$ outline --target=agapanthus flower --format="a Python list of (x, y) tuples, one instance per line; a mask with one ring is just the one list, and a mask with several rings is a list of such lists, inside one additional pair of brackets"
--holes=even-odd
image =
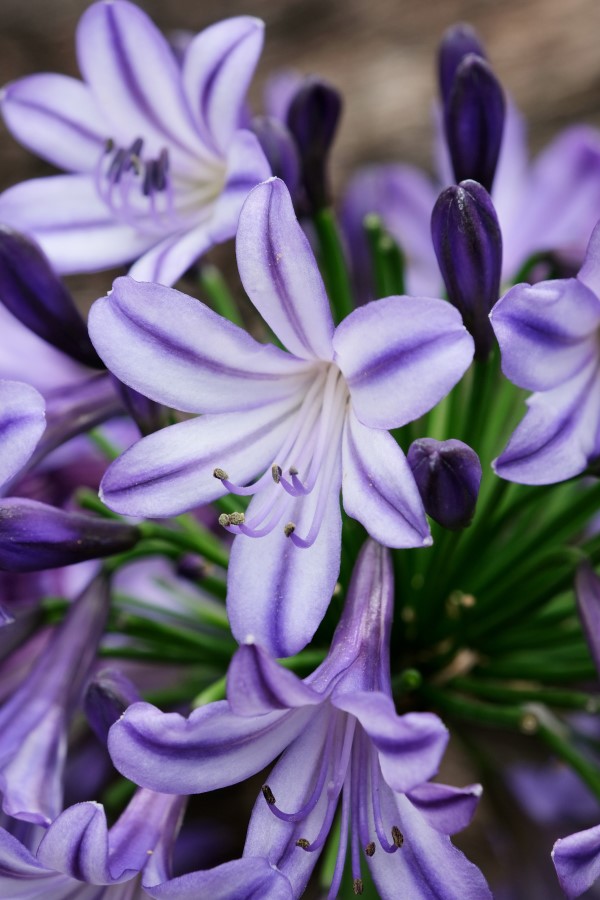
[(7, 126), (18, 140), (48, 161), (72, 174), (36, 179), (10, 188), (0, 199), (0, 219), (36, 237), (59, 273), (91, 271), (137, 260), (131, 272), (138, 278), (172, 283), (209, 247), (233, 236), (242, 202), (250, 188), (271, 174), (255, 135), (243, 128), (245, 95), (262, 47), (263, 23), (252, 17), (231, 18), (204, 30), (189, 43), (181, 66), (165, 38), (142, 11), (126, 0), (108, 0), (90, 5), (81, 18), (77, 32), (77, 54), (83, 81), (57, 74), (36, 74), (6, 86), (1, 104)]
[[(241, 641), (250, 633), (277, 656), (293, 654), (310, 640), (326, 609), (339, 572), (341, 518), (339, 506), (340, 485), (346, 512), (360, 521), (374, 538), (393, 548), (429, 545), (429, 531), (418, 491), (402, 450), (386, 430), (414, 420), (437, 403), (457, 382), (471, 361), (474, 346), (453, 306), (437, 299), (389, 297), (355, 311), (335, 329), (325, 289), (310, 246), (296, 219), (287, 187), (277, 178), (255, 187), (242, 209), (237, 236), (237, 258), (242, 281), (251, 301), (289, 352), (259, 342), (197, 301), (160, 286), (118, 278), (110, 295), (93, 304), (89, 325), (95, 348), (116, 376), (142, 393), (176, 409), (205, 415), (170, 426), (133, 446), (110, 467), (101, 483), (101, 496), (111, 508), (129, 515), (168, 516), (214, 500), (228, 492), (253, 497), (247, 511), (222, 516), (222, 523), (235, 534), (229, 571), (229, 616), (234, 635)], [(259, 554), (252, 539), (262, 538)]]
[(279, 666), (260, 646), (250, 642), (239, 648), (228, 672), (228, 699), (196, 710), (187, 720), (177, 713), (163, 713), (146, 703), (132, 705), (110, 731), (108, 746), (115, 764), (127, 776), (156, 790), (189, 793), (210, 790), (242, 780), (285, 752), (269, 776), (253, 812), (243, 857), (267, 857), (273, 868), (273, 880), (282, 872), (289, 880), (294, 898), (302, 894), (326, 840), (341, 801), (341, 838), (329, 898), (337, 897), (349, 840), (355, 894), (362, 891), (361, 854), (367, 862), (382, 899), (399, 897), (482, 900), (490, 895), (481, 873), (453, 846), (448, 836), (466, 826), (474, 813), (480, 791), (479, 785), (458, 789), (427, 781), (437, 770), (449, 736), (442, 722), (432, 713), (397, 714), (392, 697), (389, 661), (389, 642), (394, 598), (391, 556), (381, 546), (369, 541), (358, 558), (345, 608), (326, 659), (305, 681)]
[(600, 227), (596, 227), (592, 234), (583, 266), (576, 277), (515, 286), (496, 304), (491, 314), (492, 325), (500, 344), (503, 373), (518, 386), (534, 392), (527, 400), (528, 412), (495, 464), (495, 470), (503, 478), (525, 484), (547, 484), (564, 480), (582, 473), (600, 454)]
[(0, 380), (0, 489), (21, 470), (30, 458), (45, 429), (45, 405), (42, 396), (30, 384), (4, 380)]

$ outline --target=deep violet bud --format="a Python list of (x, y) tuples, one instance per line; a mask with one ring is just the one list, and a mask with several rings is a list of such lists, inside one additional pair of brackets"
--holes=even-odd
[(585, 562), (578, 567), (575, 583), (575, 590), (579, 615), (583, 626), (583, 630), (593, 659), (597, 669), (600, 674), (600, 579), (590, 564)]
[(135, 422), (143, 436), (151, 434), (171, 424), (169, 409), (163, 405), (138, 392), (115, 377), (112, 377), (112, 381), (118, 395), (129, 413)]
[(487, 56), (476, 32), (468, 23), (460, 23), (451, 27), (445, 32), (441, 42), (438, 54), (438, 74), (440, 91), (443, 104), (446, 105), (450, 95), (457, 69), (465, 57), (471, 53), (485, 60)]
[(450, 301), (461, 313), (465, 324), (475, 341), (475, 356), (481, 360), (488, 355), (493, 345), (494, 337), (488, 315), (499, 296), (502, 261), (502, 236), (495, 208), (487, 191), (478, 182), (466, 181), (458, 185), (447, 188), (439, 196), (432, 213), (431, 229), (434, 248)]
[(0, 570), (27, 572), (43, 569), (60, 567), (86, 560), (104, 557), (133, 548), (141, 536), (137, 527), (123, 522), (67, 511), (32, 500), (20, 498), (8, 498), (0, 500)]
[(260, 116), (253, 119), (251, 129), (256, 134), (274, 176), (281, 178), (286, 184), (292, 196), (296, 194), (300, 181), (300, 160), (297, 146), (291, 133), (284, 123), (270, 116)]
[(120, 670), (104, 669), (97, 674), (87, 687), (84, 699), (84, 709), (90, 725), (97, 737), (105, 745), (107, 741), (108, 732), (111, 727), (120, 717), (128, 706), (142, 699), (134, 684)]
[(55, 273), (45, 255), (36, 243), (17, 231), (3, 224), (0, 228), (0, 301), (26, 327), (47, 342), (81, 363), (96, 368), (104, 368), (90, 340), (85, 322), (78, 311), (70, 294)]
[(466, 527), (471, 523), (475, 510), (482, 474), (481, 464), (475, 451), (463, 442), (453, 439), (441, 442), (430, 438), (424, 438), (413, 442), (408, 450), (407, 458), (421, 496), (427, 514), (439, 524), (451, 530), (458, 530)]
[(306, 199), (311, 212), (321, 209), (329, 204), (329, 196), (327, 167), (329, 152), (335, 137), (342, 109), (342, 96), (335, 88), (324, 81), (315, 77), (309, 77), (304, 80), (291, 101), (287, 115), (287, 127), (295, 139), (300, 158), (301, 170), (301, 179), (306, 195)]
[(466, 179), (474, 179), (491, 191), (502, 141), (505, 115), (505, 100), (503, 90), (489, 64), (479, 55), (470, 53), (462, 59), (456, 70), (447, 100), (444, 104), (444, 127), (456, 182)]

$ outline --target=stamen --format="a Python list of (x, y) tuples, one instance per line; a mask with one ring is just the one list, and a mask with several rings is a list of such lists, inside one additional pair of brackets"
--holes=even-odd
[(281, 479), (282, 473), (282, 467), (276, 464), (273, 464), (271, 468), (271, 472), (273, 480), (277, 485)]
[(370, 843), (366, 845), (365, 850), (365, 854), (370, 858), (374, 856), (376, 849), (376, 843), (371, 841)]
[(228, 480), (228, 474), (221, 468), (217, 467), (213, 471), (213, 477), (221, 481)]
[(303, 838), (301, 838), (296, 841), (296, 846), (297, 846), (306, 851), (310, 850), (310, 843), (307, 839)]
[(286, 537), (290, 537), (294, 532), (296, 527), (294, 523), (290, 522), (288, 522), (284, 527), (284, 533)]
[(361, 878), (355, 878), (353, 881), (353, 893), (356, 895), (363, 895), (363, 882)]
[(388, 853), (394, 853), (399, 847), (394, 843), (390, 844), (386, 837), (381, 812), (379, 792), (379, 783), (380, 779), (379, 764), (376, 752), (371, 751), (371, 791), (373, 811), (373, 817), (378, 840), (383, 850)]
[(218, 522), (222, 527), (226, 527), (234, 525), (239, 526), (243, 525), (245, 521), (245, 514), (242, 512), (234, 512), (229, 514), (223, 513), (218, 517)]
[(261, 789), (264, 797), (266, 801), (270, 806), (274, 806), (276, 802), (275, 797), (272, 792), (269, 786), (266, 783)]
[(402, 833), (398, 827), (394, 825), (391, 830), (392, 838), (394, 844), (396, 848), (402, 848), (404, 841), (404, 837)]

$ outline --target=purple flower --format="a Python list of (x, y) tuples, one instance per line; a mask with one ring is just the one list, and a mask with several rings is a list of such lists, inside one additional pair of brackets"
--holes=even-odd
[(55, 631), (21, 683), (0, 708), (0, 790), (3, 796), (2, 808), (8, 814), (33, 823), (48, 824), (58, 815), (62, 806), (62, 776), (66, 752), (68, 727), (72, 716), (79, 702), (96, 656), (97, 647), (103, 632), (108, 610), (108, 590), (104, 578), (95, 578), (73, 604), (62, 624)]
[(0, 380), (0, 489), (20, 471), (30, 458), (45, 428), (45, 407), (43, 398), (35, 389), (28, 384), (11, 381)]
[(482, 474), (481, 464), (474, 450), (462, 442), (454, 439), (439, 441), (429, 438), (424, 438), (413, 442), (408, 450), (407, 459), (416, 481), (427, 514), (442, 526), (452, 530), (456, 530), (467, 527), (471, 522), (475, 511)]
[[(392, 296), (355, 311), (335, 329), (324, 286), (310, 246), (296, 219), (288, 191), (282, 181), (274, 178), (253, 190), (239, 218), (237, 256), (242, 282), (254, 305), (290, 353), (254, 339), (195, 300), (156, 285), (141, 285), (127, 278), (116, 280), (112, 294), (93, 305), (89, 329), (98, 353), (121, 380), (167, 406), (205, 415), (176, 424), (134, 445), (108, 469), (101, 486), (102, 497), (111, 508), (130, 515), (167, 516), (211, 501), (228, 492), (254, 497), (246, 513), (222, 517), (222, 524), (236, 534), (229, 573), (229, 615), (234, 635), (241, 641), (251, 634), (277, 656), (293, 654), (310, 640), (324, 613), (339, 573), (340, 527), (339, 492), (342, 484), (345, 510), (387, 547), (427, 546), (431, 540), (418, 492), (402, 451), (386, 430), (414, 420), (440, 400), (460, 378), (472, 358), (473, 344), (453, 306), (438, 300)], [(259, 554), (251, 538), (263, 538)]]
[(600, 825), (557, 840), (552, 851), (552, 859), (562, 888), (569, 900), (578, 897), (594, 884), (600, 876)]
[(579, 474), (600, 455), (600, 406), (597, 401), (600, 390), (600, 226), (592, 234), (583, 267), (575, 278), (516, 285), (496, 304), (491, 314), (492, 325), (500, 344), (503, 373), (518, 386), (534, 392), (527, 402), (528, 412), (495, 464), (496, 472), (505, 479), (528, 484), (546, 484), (561, 481)]
[(242, 128), (245, 95), (262, 47), (263, 26), (259, 19), (241, 16), (218, 23), (193, 38), (180, 66), (166, 40), (142, 11), (125, 0), (95, 3), (83, 14), (77, 30), (77, 51), (83, 82), (57, 74), (38, 74), (13, 83), (5, 89), (2, 104), (6, 124), (18, 140), (53, 164), (71, 173), (30, 181), (11, 188), (0, 199), (0, 219), (36, 237), (59, 272), (93, 271), (138, 259), (132, 270), (136, 278), (172, 283), (210, 246), (233, 236), (242, 202), (250, 189), (271, 173), (255, 136)]
[(239, 647), (228, 674), (228, 699), (196, 710), (187, 720), (177, 714), (164, 714), (148, 704), (133, 704), (109, 732), (109, 751), (120, 772), (156, 790), (191, 793), (233, 784), (258, 771), (285, 751), (267, 780), (251, 819), (244, 856), (267, 857), (274, 869), (288, 877), (295, 897), (302, 893), (330, 831), (341, 798), (341, 838), (330, 897), (337, 896), (346, 854), (349, 828), (353, 876), (359, 893), (362, 850), (382, 898), (438, 896), (447, 900), (481, 900), (490, 896), (481, 874), (453, 846), (448, 837), (470, 822), (481, 790), (475, 785), (462, 790), (426, 782), (437, 770), (447, 742), (447, 730), (433, 713), (397, 715), (392, 697), (389, 666), (389, 642), (394, 595), (391, 557), (383, 547), (368, 541), (359, 557), (344, 610), (325, 662), (304, 681), (279, 666), (263, 649), (252, 643)]

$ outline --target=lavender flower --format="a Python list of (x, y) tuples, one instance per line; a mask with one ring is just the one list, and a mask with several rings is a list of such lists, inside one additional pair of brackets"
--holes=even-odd
[(471, 821), (480, 791), (478, 785), (460, 790), (427, 781), (437, 769), (447, 741), (447, 731), (435, 715), (423, 712), (397, 716), (390, 690), (389, 639), (393, 606), (393, 577), (389, 553), (370, 541), (359, 556), (344, 612), (325, 662), (304, 681), (282, 668), (256, 644), (244, 644), (233, 659), (228, 676), (228, 699), (196, 710), (187, 720), (176, 714), (164, 714), (148, 704), (134, 704), (111, 729), (108, 749), (121, 772), (156, 790), (192, 793), (234, 783), (261, 769), (284, 750), (284, 755), (269, 777), (252, 815), (244, 856), (267, 857), (274, 869), (288, 877), (294, 896), (301, 896), (329, 833), (341, 797), (341, 840), (329, 898), (337, 897), (346, 854), (349, 827), (355, 893), (361, 893), (361, 848), (383, 899), (406, 893), (413, 898), (437, 897), (476, 900), (490, 896), (481, 874), (454, 848), (448, 837)]
[[(254, 497), (247, 511), (222, 516), (222, 524), (239, 536), (234, 543), (229, 572), (229, 615), (234, 635), (241, 641), (251, 632), (275, 655), (289, 655), (308, 643), (323, 615), (338, 577), (341, 521), (338, 496), (343, 481), (344, 510), (364, 524), (371, 535), (390, 547), (428, 546), (430, 537), (419, 495), (401, 448), (385, 430), (416, 419), (449, 391), (471, 362), (472, 343), (455, 309), (439, 300), (390, 297), (354, 312), (334, 329), (325, 289), (310, 247), (295, 217), (287, 188), (276, 178), (256, 187), (244, 205), (237, 234), (238, 265), (246, 291), (263, 317), (290, 353), (260, 343), (198, 302), (158, 286), (141, 285), (129, 279), (116, 280), (112, 295), (93, 304), (89, 330), (97, 350), (116, 376), (139, 391), (174, 408), (206, 415), (171, 426), (133, 446), (107, 470), (100, 492), (109, 507), (132, 515), (167, 516), (213, 500), (228, 492)], [(263, 551), (257, 555), (252, 539), (261, 537)]]
[(441, 525), (452, 530), (464, 528), (470, 524), (474, 514), (478, 496), (482, 473), (481, 465), (478, 456), (472, 448), (460, 441), (453, 439), (441, 442), (427, 437), (413, 442), (408, 450), (407, 459), (412, 471), (428, 515)]
[(132, 271), (136, 278), (172, 283), (210, 246), (233, 236), (241, 205), (250, 188), (271, 174), (255, 136), (242, 128), (245, 95), (262, 46), (263, 26), (259, 19), (244, 16), (226, 20), (200, 33), (189, 45), (181, 67), (165, 39), (142, 11), (125, 0), (95, 3), (83, 15), (77, 30), (77, 51), (84, 82), (56, 74), (38, 74), (6, 86), (2, 102), (5, 121), (16, 138), (51, 163), (72, 173), (27, 182), (8, 189), (0, 199), (0, 219), (36, 237), (58, 272), (94, 271), (139, 258)]
[(579, 474), (600, 455), (600, 407), (597, 400), (600, 389), (600, 227), (596, 227), (591, 237), (583, 267), (575, 278), (516, 285), (496, 304), (491, 314), (492, 325), (501, 347), (503, 372), (514, 384), (534, 392), (527, 402), (528, 412), (495, 464), (495, 470), (503, 478), (525, 484), (546, 484), (561, 481)]
[(19, 472), (30, 458), (45, 428), (45, 408), (42, 396), (30, 385), (18, 382), (1, 380), (0, 385), (0, 488)]

